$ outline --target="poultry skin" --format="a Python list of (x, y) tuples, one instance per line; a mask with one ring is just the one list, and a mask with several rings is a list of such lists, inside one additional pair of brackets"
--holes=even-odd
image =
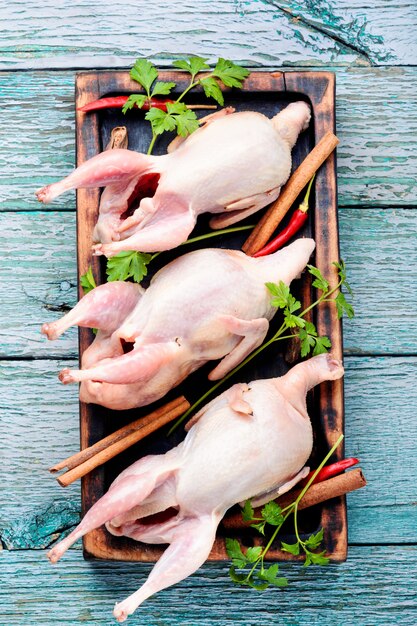
[(108, 150), (88, 160), (63, 180), (39, 189), (36, 194), (40, 202), (47, 203), (69, 189), (105, 187), (100, 200), (99, 215), (93, 235), (95, 254), (110, 257), (122, 251), (133, 250), (152, 252), (172, 249), (185, 241), (193, 229), (198, 215), (207, 212), (219, 214), (210, 221), (213, 228), (222, 228), (249, 216), (277, 198), (291, 171), (291, 151), (300, 133), (308, 126), (311, 114), (309, 105), (301, 100), (290, 104), (271, 119), (257, 112), (236, 112), (228, 107), (208, 117), (204, 125), (184, 140), (178, 138), (172, 142), (168, 154), (160, 156), (147, 155), (124, 149)]
[[(77, 528), (49, 552), (48, 557), (54, 564), (74, 542), (88, 532), (104, 524), (111, 533), (117, 536), (126, 536), (145, 543), (169, 545), (140, 589), (114, 607), (114, 617), (122, 623), (142, 602), (155, 593), (182, 580), (197, 570), (206, 560), (214, 542), (217, 526), (227, 510), (236, 503), (251, 499), (254, 506), (258, 506), (286, 492), (309, 472), (305, 465), (312, 450), (312, 429), (306, 406), (307, 391), (323, 381), (339, 379), (343, 374), (343, 364), (328, 354), (323, 354), (296, 365), (283, 377), (234, 385), (203, 408), (195, 417), (184, 441), (165, 454), (144, 457), (123, 471), (112, 484), (109, 490), (87, 513)], [(171, 507), (177, 510), (177, 515), (161, 523), (143, 524), (141, 518), (166, 510)]]
[(199, 367), (211, 360), (222, 359), (209, 375), (210, 380), (220, 379), (238, 364), (264, 341), (271, 320), (277, 309), (271, 305), (271, 295), (264, 283), (282, 281), (287, 285), (301, 273), (315, 247), (314, 239), (303, 238), (269, 256), (255, 259), (239, 251), (219, 249), (202, 249), (184, 255), (171, 262), (157, 273), (146, 290), (134, 283), (114, 282), (101, 285), (84, 296), (73, 310), (57, 321), (43, 325), (42, 332), (50, 339), (55, 339), (71, 326), (76, 325), (98, 329), (96, 338), (83, 355), (81, 370), (62, 369), (59, 377), (63, 384), (81, 382), (80, 397), (82, 401), (94, 403), (118, 410), (144, 406), (162, 397)]

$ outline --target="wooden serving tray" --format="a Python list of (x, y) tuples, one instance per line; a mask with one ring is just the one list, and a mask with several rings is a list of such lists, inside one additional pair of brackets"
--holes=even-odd
[[(309, 129), (300, 136), (293, 151), (293, 169), (297, 167), (328, 130), (335, 132), (335, 76), (328, 72), (253, 72), (246, 80), (243, 90), (225, 89), (226, 105), (232, 105), (238, 110), (257, 110), (271, 117), (293, 100), (303, 99), (311, 104), (313, 114)], [(315, 263), (326, 276), (333, 275), (332, 262), (339, 259), (336, 186), (336, 159), (334, 153), (320, 169), (316, 178), (308, 223), (301, 234), (315, 237), (316, 243)], [(143, 112), (133, 111), (124, 116), (120, 110), (113, 109), (87, 114), (76, 112), (77, 165), (101, 152), (108, 143), (112, 128), (122, 125), (128, 127), (129, 149), (146, 152), (151, 136), (149, 123), (145, 121)], [(181, 394), (193, 403), (208, 387), (207, 374), (213, 366), (209, 364), (196, 372), (158, 403), (136, 410), (117, 412), (95, 405), (80, 404), (81, 448), (88, 447), (115, 430)], [(331, 383), (323, 383), (308, 399), (315, 439), (310, 465), (316, 467), (344, 429), (343, 382), (339, 380)], [(142, 456), (152, 453), (161, 453), (178, 444), (185, 434), (181, 430), (169, 438), (164, 428), (88, 475), (82, 480), (82, 508), (84, 513), (105, 493), (110, 483), (121, 470)], [(343, 561), (347, 554), (347, 534), (346, 501), (341, 497), (302, 512), (300, 522), (302, 531), (307, 534), (324, 527), (324, 547), (333, 561)], [(100, 190), (82, 190), (77, 191), (78, 272), (82, 276), (91, 264), (98, 284), (105, 281), (105, 260), (91, 255), (92, 232), (98, 215)], [(102, 527), (84, 537), (84, 553), (86, 557), (135, 561), (156, 561), (164, 548), (144, 544), (125, 538), (115, 538)], [(76, 79), (76, 106), (80, 107), (100, 97), (138, 92), (138, 85), (130, 79), (128, 72), (81, 72)], [(225, 389), (234, 383), (281, 375), (289, 369), (288, 348), (283, 342), (274, 345), (227, 383)], [(314, 320), (320, 334), (328, 335), (332, 342), (332, 354), (342, 359), (342, 331), (333, 306), (322, 305), (320, 310), (314, 309)], [(236, 531), (224, 530), (221, 524), (209, 560), (227, 559), (224, 543), (225, 536), (236, 536), (246, 545), (255, 545), (261, 537), (251, 529)], [(208, 245), (240, 249), (248, 233), (243, 233), (211, 239)], [(307, 305), (314, 297), (309, 276), (305, 275), (301, 281), (294, 281), (292, 289)], [(179, 94), (188, 83), (189, 77), (181, 72), (164, 71), (160, 73), (161, 80), (176, 82)], [(151, 274), (178, 254), (178, 250), (162, 254), (151, 266)], [(271, 559), (287, 560), (297, 558), (280, 551), (278, 541), (268, 554)], [(91, 330), (80, 329), (80, 355), (92, 341)], [(195, 233), (207, 232), (209, 216), (201, 216)], [(154, 153), (164, 153), (170, 139), (162, 136)], [(197, 90), (188, 98), (188, 102), (204, 102), (204, 96)], [(281, 317), (277, 314), (271, 324), (271, 333), (275, 331)], [(333, 460), (343, 458), (343, 450), (340, 446)], [(283, 540), (291, 542), (291, 535), (284, 530)], [(255, 215), (248, 219), (253, 224)]]

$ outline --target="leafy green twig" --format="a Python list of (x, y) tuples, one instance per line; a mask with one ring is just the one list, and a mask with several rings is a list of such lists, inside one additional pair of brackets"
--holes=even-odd
[[(281, 549), (296, 556), (303, 553), (305, 557), (304, 566), (308, 566), (312, 564), (325, 565), (329, 562), (324, 551), (317, 552), (323, 540), (323, 529), (303, 540), (300, 536), (297, 519), (299, 504), (320, 471), (343, 440), (343, 435), (341, 435), (295, 500), (295, 501), (282, 509), (275, 501), (268, 502), (261, 510), (261, 517), (255, 517), (255, 512), (250, 501), (246, 502), (242, 512), (243, 520), (252, 524), (249, 524), (264, 536), (267, 525), (275, 528), (265, 547), (259, 546), (248, 548), (244, 554), (238, 540), (229, 538), (226, 539), (226, 550), (232, 562), (229, 572), (230, 578), (237, 584), (252, 587), (260, 592), (270, 586), (282, 587), (287, 586), (288, 582), (286, 578), (279, 575), (279, 567), (277, 563), (266, 567), (264, 562), (273, 543), (286, 520), (293, 514), (296, 541), (293, 545), (281, 541)], [(240, 573), (235, 570), (247, 570)]]
[[(147, 274), (149, 263), (162, 253), (160, 252), (152, 254), (133, 251), (124, 251), (107, 260), (106, 274), (108, 282), (132, 279), (136, 282), (140, 283)], [(181, 246), (188, 245), (215, 237), (253, 229), (255, 225), (245, 225), (212, 231), (189, 239), (181, 244)], [(90, 265), (87, 272), (79, 278), (85, 294), (96, 286)]]
[[(158, 95), (169, 95), (177, 83), (171, 82), (158, 81), (158, 70), (148, 59), (137, 59), (130, 73), (130, 77), (144, 88), (145, 94), (131, 94), (122, 109), (124, 113), (134, 107), (142, 108), (147, 103), (151, 105), (144, 118), (151, 122), (152, 138), (147, 153), (151, 154), (158, 136), (167, 131), (176, 131), (179, 136), (186, 137), (200, 127), (196, 114), (181, 101), (187, 93), (194, 88), (201, 85), (206, 96), (213, 99), (223, 106), (224, 102), (223, 94), (219, 85), (220, 80), (225, 86), (241, 88), (244, 79), (249, 75), (249, 71), (235, 64), (229, 60), (219, 58), (212, 72), (206, 73), (210, 68), (205, 58), (194, 56), (187, 59), (175, 61), (174, 66), (187, 72), (191, 75), (189, 84), (176, 100), (166, 104), (166, 111), (152, 105), (152, 99)], [(203, 71), (203, 76), (197, 76)]]
[[(209, 389), (175, 422), (168, 432), (168, 436), (196, 410), (201, 404), (238, 371), (273, 343), (295, 336), (299, 336), (301, 343), (301, 352), (303, 357), (307, 356), (313, 347), (313, 354), (315, 355), (325, 352), (332, 346), (329, 337), (319, 337), (314, 324), (305, 320), (305, 316), (314, 308), (325, 302), (336, 304), (338, 319), (345, 314), (350, 318), (354, 316), (353, 306), (347, 301), (342, 289), (344, 285), (351, 295), (352, 291), (347, 281), (345, 263), (342, 261), (333, 263), (337, 270), (339, 279), (335, 287), (330, 287), (329, 283), (322, 275), (319, 269), (311, 265), (307, 266), (308, 271), (314, 278), (312, 285), (322, 292), (318, 299), (301, 311), (301, 303), (291, 294), (290, 289), (282, 280), (279, 284), (265, 283), (272, 295), (271, 305), (283, 311), (284, 319), (280, 327), (273, 336), (254, 351), (243, 361)], [(340, 292), (334, 297), (336, 292)]]

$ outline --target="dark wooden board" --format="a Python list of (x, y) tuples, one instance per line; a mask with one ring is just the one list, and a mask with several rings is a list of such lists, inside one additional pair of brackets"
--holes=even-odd
[[(313, 114), (309, 129), (301, 134), (293, 151), (293, 169), (297, 167), (309, 152), (328, 130), (335, 131), (335, 77), (331, 72), (252, 72), (241, 91), (225, 89), (226, 104), (235, 106), (237, 110), (257, 110), (271, 117), (293, 100), (303, 99), (311, 103)], [(314, 236), (317, 245), (314, 262), (327, 276), (334, 274), (331, 263), (339, 259), (336, 186), (336, 162), (334, 153), (320, 169), (316, 178), (314, 195), (312, 199), (309, 221), (301, 235)], [(125, 116), (117, 109), (86, 115), (77, 111), (76, 122), (77, 166), (101, 151), (106, 147), (113, 126), (127, 126), (130, 150), (146, 151), (150, 138), (149, 124), (144, 120), (142, 111), (134, 111)], [(207, 387), (207, 374), (212, 365), (200, 369), (158, 403), (136, 410), (116, 412), (94, 405), (80, 404), (80, 422), (81, 448), (86, 447), (182, 392), (192, 403)], [(344, 429), (343, 381), (325, 383), (307, 398), (315, 436), (310, 465), (315, 468)], [(168, 438), (165, 430), (155, 434), (86, 476), (82, 482), (82, 507), (84, 513), (103, 495), (116, 475), (136, 459), (150, 453), (163, 453), (184, 438), (183, 430)], [(300, 520), (302, 531), (307, 534), (317, 531), (322, 526), (325, 530), (324, 546), (333, 561), (345, 560), (347, 552), (346, 498), (338, 498), (302, 513)], [(163, 548), (112, 536), (102, 527), (84, 537), (84, 555), (89, 558), (148, 561), (158, 560)], [(78, 269), (81, 276), (91, 264), (98, 284), (105, 281), (104, 261), (91, 255), (92, 231), (97, 218), (100, 190), (77, 190)], [(100, 97), (137, 92), (137, 84), (131, 81), (128, 72), (87, 72), (76, 75), (76, 107)], [(277, 344), (258, 360), (250, 364), (224, 387), (236, 382), (281, 375), (291, 367), (288, 362), (289, 346)], [(332, 354), (342, 359), (342, 338), (341, 325), (332, 307), (325, 305), (314, 311), (314, 319), (320, 334), (327, 334), (332, 342)], [(209, 245), (240, 249), (247, 233), (211, 239)], [(209, 559), (220, 560), (227, 558), (224, 545), (225, 532), (221, 525)], [(308, 304), (314, 296), (309, 279), (294, 282), (292, 289)], [(160, 72), (161, 79), (176, 82), (179, 93), (188, 84), (188, 77), (180, 72)], [(259, 537), (251, 531), (241, 531), (237, 534), (246, 546), (259, 542)], [(92, 340), (91, 331), (80, 328), (80, 355)], [(151, 274), (179, 253), (175, 251), (162, 254), (152, 268)], [(287, 560), (295, 557), (280, 551), (278, 542), (269, 553), (271, 558)], [(193, 234), (207, 231), (208, 216), (202, 216)], [(164, 153), (169, 139), (162, 137), (153, 153)], [(202, 94), (197, 91), (187, 101), (202, 101)], [(343, 458), (343, 448), (339, 447), (333, 459)], [(278, 323), (278, 314), (271, 324), (271, 334)], [(285, 535), (284, 540), (291, 540), (290, 535)], [(253, 215), (247, 222), (254, 223)]]

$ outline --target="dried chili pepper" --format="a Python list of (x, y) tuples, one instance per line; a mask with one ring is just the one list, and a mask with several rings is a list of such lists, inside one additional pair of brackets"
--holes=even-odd
[(293, 214), (289, 223), (279, 234), (260, 250), (252, 256), (256, 257), (260, 257), (268, 255), (276, 251), (285, 244), (298, 232), (308, 219), (308, 207), (310, 192), (315, 175), (315, 173), (310, 181), (304, 198), (302, 202)]
[[(77, 109), (80, 111), (85, 112), (90, 112), (110, 108), (123, 108), (129, 97), (130, 96), (117, 96), (113, 97), (108, 97), (99, 99), (91, 102)], [(172, 103), (175, 101), (168, 99), (147, 99), (141, 108), (146, 111), (150, 109), (151, 107), (160, 109), (166, 111), (168, 103)]]
[[(349, 468), (359, 463), (359, 459), (351, 457), (351, 458), (345, 459), (326, 466), (322, 468), (316, 477), (312, 484), (324, 481), (343, 472), (344, 470)], [(308, 474), (306, 478), (300, 481), (299, 485), (304, 486), (310, 479), (314, 475), (314, 470)]]
[[(76, 109), (85, 113), (111, 108), (123, 108), (129, 97), (130, 96), (117, 96), (113, 97), (107, 97), (98, 99)], [(159, 99), (153, 98), (146, 100), (141, 108), (142, 110), (147, 111), (151, 108), (157, 108), (166, 112), (167, 110), (167, 104), (175, 102), (170, 99)], [(216, 105), (185, 105), (190, 109), (216, 109)], [(136, 104), (134, 108), (138, 108)]]

